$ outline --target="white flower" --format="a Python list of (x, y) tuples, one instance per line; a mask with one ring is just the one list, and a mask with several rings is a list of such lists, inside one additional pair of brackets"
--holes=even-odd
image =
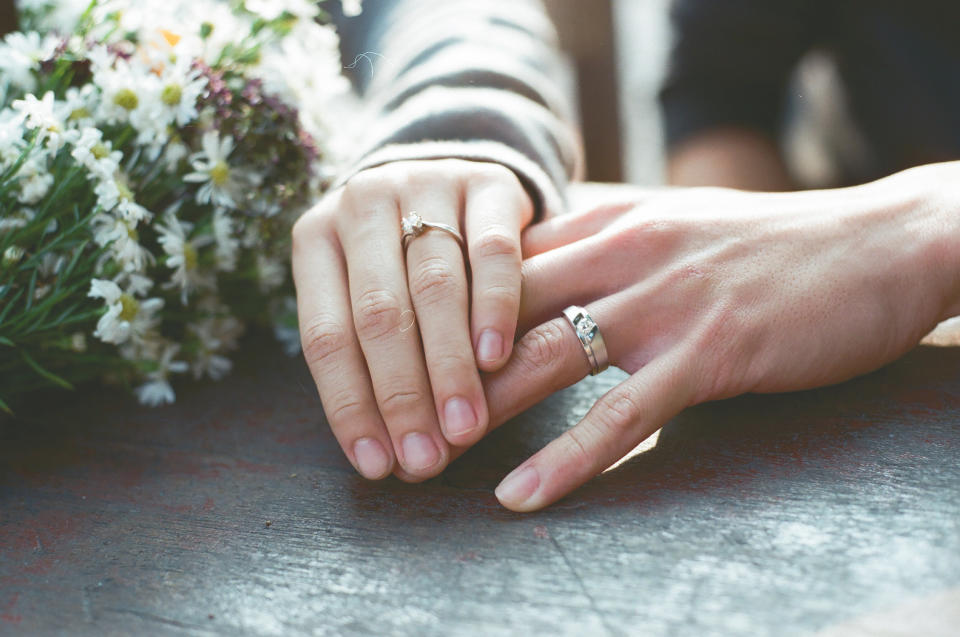
[(121, 171), (117, 171), (114, 175), (99, 182), (94, 191), (98, 198), (98, 203), (104, 211), (114, 211), (122, 218), (130, 222), (135, 227), (139, 222), (151, 219), (153, 215), (147, 209), (136, 203), (126, 175)]
[(167, 255), (166, 265), (174, 270), (168, 287), (180, 287), (182, 303), (186, 305), (188, 294), (197, 288), (209, 286), (211, 282), (204, 274), (199, 267), (197, 249), (210, 242), (210, 237), (203, 237), (191, 242), (186, 236), (193, 225), (179, 221), (171, 211), (165, 215), (163, 224), (158, 224), (157, 229), (160, 234), (158, 240)]
[(36, 81), (33, 74), (39, 67), (40, 62), (51, 58), (60, 42), (60, 38), (51, 34), (43, 36), (36, 32), (12, 32), (5, 37), (0, 45), (0, 76), (6, 77), (13, 86), (24, 92), (33, 92), (36, 88)]
[(258, 14), (269, 21), (278, 18), (285, 12), (299, 18), (314, 19), (319, 13), (319, 9), (316, 2), (308, 0), (246, 0), (244, 4), (247, 10)]
[(155, 328), (160, 319), (155, 315), (163, 305), (163, 300), (158, 298), (139, 300), (130, 294), (125, 292), (113, 281), (101, 279), (92, 279), (88, 296), (95, 298), (103, 298), (107, 307), (107, 312), (99, 319), (94, 336), (107, 343), (122, 344), (130, 340), (141, 343), (149, 332)]
[(359, 15), (362, 11), (362, 0), (341, 0), (344, 16), (354, 16)]
[(189, 325), (188, 330), (198, 339), (198, 347), (191, 365), (194, 377), (198, 379), (206, 376), (214, 380), (218, 380), (224, 377), (232, 368), (232, 363), (222, 352), (234, 348), (236, 339), (234, 335), (240, 331), (240, 323), (232, 317), (225, 318), (209, 318)]
[(160, 111), (163, 115), (167, 123), (176, 123), (181, 128), (196, 119), (198, 115), (197, 104), (198, 99), (207, 91), (207, 79), (201, 75), (200, 71), (190, 66), (190, 58), (181, 57), (176, 64), (169, 64), (164, 67), (160, 80)]
[(94, 116), (99, 106), (99, 94), (93, 84), (85, 84), (81, 87), (68, 87), (64, 100), (56, 104), (60, 110), (59, 116), (69, 124), (81, 128), (94, 126)]
[(15, 100), (11, 107), (21, 115), (27, 128), (37, 130), (39, 134), (39, 141), (45, 144), (52, 155), (56, 154), (64, 142), (66, 129), (65, 124), (54, 112), (54, 93), (49, 91), (39, 100), (32, 94), (28, 94), (21, 100)]
[(154, 262), (153, 255), (139, 243), (139, 236), (134, 223), (123, 218), (108, 213), (104, 213), (96, 216), (92, 221), (92, 227), (94, 234), (94, 240), (99, 246), (110, 246), (109, 254), (124, 271), (131, 272), (143, 272), (146, 267)]
[(89, 54), (93, 71), (93, 81), (102, 90), (102, 98), (97, 109), (96, 119), (111, 124), (129, 124), (138, 132), (137, 143), (152, 147), (157, 154), (169, 137), (162, 108), (160, 78), (147, 66), (134, 59), (128, 60), (116, 56), (101, 47), (95, 47)]
[(150, 406), (173, 403), (175, 399), (175, 394), (168, 380), (169, 374), (186, 372), (189, 368), (186, 362), (173, 360), (179, 351), (179, 345), (173, 344), (166, 344), (156, 363), (158, 368), (147, 374), (147, 382), (135, 389), (139, 401), (143, 404)]
[[(112, 143), (108, 140), (103, 140), (103, 134), (101, 130), (91, 127), (83, 128), (70, 154), (94, 176), (101, 180), (111, 180), (118, 171), (123, 155), (121, 151), (112, 149)], [(119, 199), (119, 189), (116, 195)]]
[(17, 173), (21, 190), (18, 198), (21, 203), (30, 205), (38, 203), (47, 193), (54, 182), (54, 175), (49, 172), (47, 156), (42, 150), (35, 150), (21, 166)]
[(228, 136), (221, 140), (218, 132), (214, 130), (205, 132), (202, 138), (202, 151), (195, 153), (190, 159), (194, 171), (184, 176), (184, 181), (203, 184), (198, 191), (196, 197), (198, 203), (206, 204), (212, 201), (219, 206), (236, 208), (234, 197), (239, 185), (240, 170), (231, 167), (227, 160), (234, 147), (233, 138)]
[(286, 278), (287, 270), (283, 263), (280, 260), (266, 256), (262, 254), (257, 254), (257, 267), (260, 291), (266, 293), (282, 285)]
[(215, 253), (218, 271), (232, 272), (236, 269), (237, 255), (240, 241), (234, 234), (233, 221), (227, 211), (222, 208), (216, 208), (212, 224), (215, 243)]
[(7, 213), (0, 218), (0, 233), (15, 229), (23, 228), (35, 218), (36, 212), (28, 207), (22, 207), (11, 213)]

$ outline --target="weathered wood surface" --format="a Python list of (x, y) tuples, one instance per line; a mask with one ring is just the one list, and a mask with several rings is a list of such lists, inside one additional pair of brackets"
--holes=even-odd
[(181, 390), (177, 405), (149, 411), (116, 393), (98, 391), (75, 397), (53, 396), (23, 419), (2, 424), (0, 447), (0, 634), (217, 634), (232, 635), (349, 634), (792, 635), (827, 630), (852, 635), (869, 620), (887, 630), (898, 621), (929, 633), (956, 634), (960, 616), (960, 350), (920, 349), (895, 365), (842, 386), (792, 395), (745, 397), (688, 410), (663, 430), (656, 445), (543, 513), (517, 516), (498, 507), (491, 490), (509, 469), (583, 414), (597, 395), (623, 376), (613, 371), (557, 395), (496, 432), (437, 479), (422, 485), (365, 482), (352, 472), (326, 427), (309, 378), (299, 359), (285, 359), (267, 342), (254, 343), (230, 380)]

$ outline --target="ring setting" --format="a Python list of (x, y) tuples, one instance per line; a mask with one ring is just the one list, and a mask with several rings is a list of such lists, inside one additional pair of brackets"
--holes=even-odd
[(609, 367), (608, 355), (605, 342), (596, 323), (584, 307), (576, 306), (570, 306), (564, 310), (563, 314), (573, 327), (586, 355), (591, 368), (590, 375), (597, 375)]
[(450, 225), (436, 222), (430, 222), (424, 221), (421, 215), (415, 211), (411, 211), (407, 216), (401, 219), (401, 238), (404, 249), (408, 247), (410, 241), (420, 236), (429, 230), (440, 230), (452, 236), (458, 243), (462, 249), (464, 245), (463, 239), (459, 231)]

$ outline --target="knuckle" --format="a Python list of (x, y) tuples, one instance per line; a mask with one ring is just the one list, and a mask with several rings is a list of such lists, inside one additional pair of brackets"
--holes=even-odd
[(406, 389), (400, 390), (389, 391), (380, 402), (381, 409), (385, 417), (389, 419), (395, 418), (399, 415), (422, 407), (425, 403), (425, 395), (419, 391)]
[(594, 463), (593, 454), (591, 454), (587, 431), (583, 428), (582, 424), (563, 433), (564, 449), (565, 454), (574, 465), (578, 467), (588, 466)]
[(449, 298), (460, 291), (461, 287), (460, 279), (448, 261), (440, 257), (434, 256), (425, 259), (416, 266), (409, 282), (412, 295), (420, 301), (430, 304)]
[(609, 396), (609, 399), (598, 404), (594, 415), (596, 426), (604, 436), (619, 436), (626, 430), (632, 427), (641, 416), (642, 408), (635, 396), (625, 391), (619, 391)]
[(364, 413), (364, 405), (350, 394), (344, 393), (329, 400), (329, 407), (325, 405), (325, 411), (328, 421), (332, 427), (338, 428), (339, 426), (357, 422)]
[(529, 370), (536, 370), (555, 366), (562, 360), (566, 353), (566, 336), (558, 322), (550, 322), (535, 328), (526, 334), (517, 344), (515, 348), (517, 359), (523, 363)]
[(511, 312), (515, 312), (516, 308), (519, 307), (521, 299), (521, 291), (520, 286), (514, 286), (495, 284), (490, 284), (479, 292), (479, 301), (487, 305), (498, 307), (511, 308)]
[(474, 260), (481, 259), (509, 260), (511, 264), (519, 268), (521, 261), (521, 250), (519, 240), (503, 229), (492, 229), (484, 232), (473, 241), (469, 250)]
[(345, 349), (350, 344), (350, 338), (344, 326), (331, 317), (319, 316), (313, 318), (301, 332), (301, 344), (306, 362), (312, 368), (323, 365)]
[(398, 329), (402, 311), (399, 299), (392, 291), (379, 289), (365, 291), (356, 300), (354, 308), (354, 320), (358, 336), (363, 340), (378, 340)]
[(514, 172), (499, 163), (489, 162), (476, 162), (470, 169), (470, 182), (479, 185), (483, 185), (511, 180), (519, 183)]

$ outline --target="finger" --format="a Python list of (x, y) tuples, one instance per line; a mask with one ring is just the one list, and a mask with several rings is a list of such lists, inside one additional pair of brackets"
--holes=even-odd
[(360, 346), (354, 333), (342, 254), (333, 240), (307, 232), (301, 240), (294, 240), (292, 260), (303, 353), (318, 390), (331, 429), (349, 460), (361, 475), (371, 480), (388, 476), (394, 465), (394, 456), (389, 435), (380, 415)]
[(598, 205), (583, 211), (553, 217), (527, 228), (522, 234), (522, 254), (525, 259), (581, 240), (596, 234), (627, 212), (638, 205), (636, 201), (629, 201)]
[(629, 267), (624, 267), (622, 258), (616, 250), (626, 246), (611, 245), (604, 235), (598, 234), (564, 245), (542, 254), (527, 258), (522, 264), (523, 295), (518, 320), (519, 333), (557, 316), (565, 308), (573, 304), (585, 306), (599, 299), (605, 298), (624, 288), (637, 278), (638, 273)]
[[(483, 376), (483, 385), (490, 411), (489, 430), (494, 429), (551, 395), (581, 380), (589, 373), (591, 368), (580, 342), (568, 321), (562, 317), (536, 327), (523, 336), (514, 346), (513, 354), (505, 366), (497, 372)], [(452, 448), (450, 454), (451, 461), (469, 450), (469, 444)], [(412, 481), (401, 467), (395, 467), (395, 474), (401, 479)]]
[(397, 459), (407, 472), (419, 478), (431, 477), (442, 471), (447, 461), (449, 450), (440, 430), (408, 290), (400, 239), (399, 210), (392, 196), (371, 196), (370, 193), (383, 193), (383, 189), (352, 182), (357, 191), (350, 191), (350, 182), (345, 188), (344, 197), (355, 215), (338, 215), (338, 229), (346, 257), (354, 326), (366, 361), (380, 413), (390, 434)]
[(551, 504), (616, 462), (687, 405), (692, 396), (692, 383), (687, 379), (685, 359), (674, 350), (671, 354), (658, 358), (603, 396), (591, 409), (582, 421), (556, 439), (508, 475), (496, 489), (496, 496), (504, 506), (518, 512), (532, 511)]
[[(458, 241), (446, 231), (433, 228), (409, 241), (406, 256), (410, 294), (420, 327), (420, 334), (438, 418), (446, 441), (455, 445), (471, 444), (483, 436), (488, 422), (487, 405), (483, 393), (470, 336), (468, 285), (462, 249)], [(416, 189), (403, 207), (406, 215), (416, 210), (425, 221), (459, 227), (460, 193), (447, 189)]]
[(473, 182), (468, 187), (465, 205), (465, 223), (472, 278), (471, 328), (477, 364), (481, 370), (491, 372), (501, 368), (510, 356), (519, 311), (521, 292), (521, 229), (533, 217), (532, 203), (516, 178), (506, 168), (496, 167), (491, 177)]

